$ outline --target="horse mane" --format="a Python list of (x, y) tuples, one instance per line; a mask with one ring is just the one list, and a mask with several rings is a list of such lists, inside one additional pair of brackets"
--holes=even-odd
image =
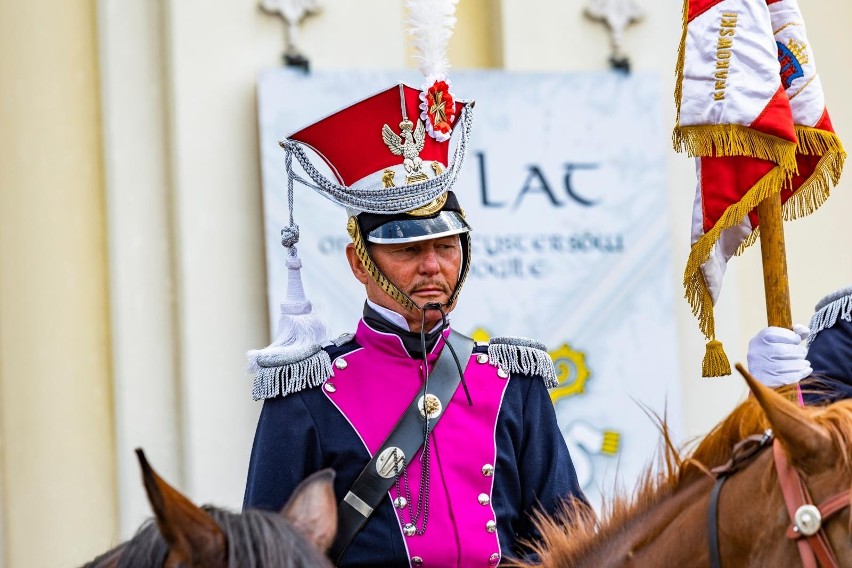
[[(213, 518), (228, 540), (228, 565), (234, 567), (273, 567), (290, 568), (324, 566), (329, 563), (323, 555), (307, 544), (303, 537), (278, 513), (256, 510), (247, 510), (239, 514), (208, 505), (200, 507)], [(131, 539), (85, 564), (82, 568), (147, 568), (163, 565), (168, 554), (168, 545), (161, 535), (158, 525), (152, 518), (142, 525)]]
[[(644, 470), (631, 496), (622, 487), (615, 490), (612, 498), (604, 500), (600, 519), (587, 504), (574, 498), (567, 500), (553, 517), (540, 512), (533, 514), (542, 539), (526, 544), (546, 566), (573, 566), (600, 543), (608, 540), (625, 528), (632, 521), (643, 516), (664, 499), (703, 477), (712, 476), (710, 469), (728, 462), (731, 458), (734, 445), (748, 436), (764, 432), (768, 427), (766, 416), (754, 397), (749, 397), (699, 442), (691, 441), (682, 449), (676, 448), (671, 438), (665, 419), (651, 414), (661, 432), (662, 440), (655, 461)], [(801, 410), (808, 413), (814, 421), (825, 428), (842, 457), (841, 467), (852, 472), (852, 458), (848, 450), (852, 445), (852, 400), (844, 400), (825, 407), (806, 407)], [(516, 562), (513, 566), (533, 566), (523, 562)]]

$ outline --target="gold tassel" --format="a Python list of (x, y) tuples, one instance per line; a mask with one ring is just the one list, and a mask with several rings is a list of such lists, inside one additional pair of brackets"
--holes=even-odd
[(721, 342), (714, 339), (707, 343), (705, 354), (702, 364), (702, 377), (717, 377), (731, 374), (731, 369), (729, 361), (725, 353)]

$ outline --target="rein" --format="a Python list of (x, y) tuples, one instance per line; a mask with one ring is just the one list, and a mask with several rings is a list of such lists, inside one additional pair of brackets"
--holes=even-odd
[(762, 434), (749, 436), (738, 442), (733, 448), (731, 460), (725, 464), (712, 469), (711, 472), (716, 475), (716, 481), (712, 490), (708, 510), (708, 536), (711, 568), (721, 568), (721, 563), (718, 538), (718, 502), (722, 487), (729, 477), (746, 466), (758, 455), (771, 444), (774, 438), (771, 430), (767, 430)]
[(823, 521), (850, 505), (850, 490), (841, 491), (817, 506), (813, 504), (813, 500), (799, 472), (791, 466), (780, 444), (774, 443), (774, 438), (771, 430), (767, 430), (761, 435), (753, 435), (743, 439), (734, 446), (731, 461), (710, 471), (717, 476), (711, 495), (708, 510), (708, 538), (711, 568), (721, 568), (718, 535), (718, 502), (721, 489), (727, 479), (752, 461), (765, 449), (772, 445), (774, 461), (786, 507), (792, 521), (785, 532), (788, 539), (796, 540), (804, 568), (817, 568), (818, 564), (826, 568), (838, 568), (838, 563), (823, 528)]

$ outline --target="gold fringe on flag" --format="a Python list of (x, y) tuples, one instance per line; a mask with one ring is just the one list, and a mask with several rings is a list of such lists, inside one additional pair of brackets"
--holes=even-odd
[(790, 199), (783, 205), (783, 217), (785, 221), (793, 220), (810, 214), (820, 207), (829, 197), (831, 188), (838, 184), (845, 160), (846, 153), (840, 140), (833, 132), (805, 126), (795, 126), (798, 141), (797, 154), (813, 156), (817, 155), (821, 156), (814, 170)]
[(758, 240), (760, 232), (760, 227), (758, 226), (749, 234), (739, 246), (735, 252), (733, 256), (740, 256), (746, 249), (752, 245)]
[(681, 106), (683, 90), (684, 68), (688, 24), (689, 0), (682, 0), (682, 31), (675, 69), (676, 78), (674, 93), (676, 112), (676, 124), (672, 136), (673, 148), (679, 152), (686, 151), (690, 157), (715, 156), (749, 156), (771, 161), (779, 165), (790, 178), (797, 170), (795, 157), (796, 144), (791, 141), (754, 130), (745, 125), (735, 124), (714, 124), (681, 126)]
[(718, 376), (730, 374), (730, 367), (721, 345), (715, 338), (715, 325), (712, 299), (700, 268), (708, 259), (712, 249), (720, 237), (722, 231), (737, 225), (761, 202), (768, 197), (778, 193), (787, 179), (787, 173), (781, 168), (776, 166), (747, 191), (741, 200), (728, 207), (712, 229), (706, 233), (692, 246), (684, 275), (685, 296), (691, 307), (694, 315), (698, 320), (700, 330), (709, 341), (702, 371), (703, 376)]
[(688, 19), (689, 0), (683, 0), (682, 11), (682, 33), (678, 51), (677, 60), (675, 68), (676, 77), (674, 94), (676, 110), (676, 119), (675, 124), (680, 124), (680, 110), (682, 98), (683, 69), (685, 59), (686, 41), (688, 30)]
[[(812, 173), (783, 205), (783, 220), (790, 221), (809, 215), (821, 206), (830, 197), (830, 188), (836, 186), (839, 181), (846, 157), (846, 153), (839, 138), (835, 133), (806, 126), (795, 126), (798, 142), (796, 155), (822, 155)], [(734, 254), (738, 256), (759, 239), (760, 229), (759, 225), (740, 245)]]
[(686, 151), (690, 157), (713, 156), (719, 157), (728, 156), (749, 156), (771, 161), (778, 164), (789, 177), (797, 171), (796, 160), (796, 144), (790, 141), (753, 130), (746, 126), (734, 124), (720, 124), (714, 125), (678, 126), (673, 131), (673, 147), (678, 152)]

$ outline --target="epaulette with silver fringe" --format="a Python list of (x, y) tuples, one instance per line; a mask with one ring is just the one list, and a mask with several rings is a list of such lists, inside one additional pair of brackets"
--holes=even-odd
[(252, 398), (258, 400), (283, 396), (321, 385), (333, 372), (329, 354), (318, 344), (278, 349), (273, 347), (248, 352), (249, 369), (254, 375)]
[(838, 319), (842, 319), (846, 321), (852, 321), (852, 287), (848, 287), (839, 290), (823, 298), (816, 306), (816, 311), (813, 316), (809, 325), (810, 331), (810, 335), (808, 339), (808, 346), (812, 343), (818, 333), (835, 325)]
[(252, 394), (253, 400), (259, 400), (289, 395), (306, 389), (320, 386), (334, 374), (330, 356), (324, 348), (333, 346), (340, 347), (353, 340), (354, 334), (344, 333), (336, 338), (321, 344), (282, 347), (272, 346), (263, 349), (248, 351), (248, 371), (254, 374)]
[(543, 343), (528, 338), (500, 336), (491, 338), (488, 347), (488, 358), (492, 365), (499, 366), (512, 373), (517, 373), (529, 375), (538, 375), (542, 377), (547, 388), (552, 388), (558, 385), (555, 367), (546, 347)]

